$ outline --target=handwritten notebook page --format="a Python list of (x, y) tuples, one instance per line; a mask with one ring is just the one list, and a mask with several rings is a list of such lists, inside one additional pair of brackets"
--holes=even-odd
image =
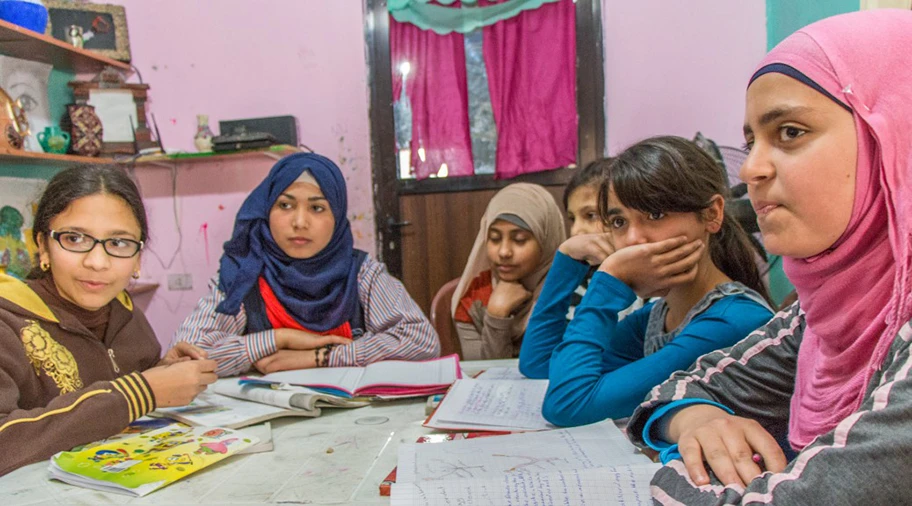
[(542, 406), (548, 385), (548, 380), (491, 380), (464, 379), (456, 381), (426, 425), (432, 427), (453, 429), (506, 430), (539, 430), (556, 428), (546, 421), (542, 415)]
[(457, 504), (501, 506), (537, 505), (546, 506), (560, 506), (651, 505), (650, 490), (650, 481), (660, 464), (643, 464), (639, 465), (591, 469), (554, 471), (534, 474), (526, 473), (509, 473), (497, 478), (471, 479), (448, 479), (415, 483), (397, 483), (392, 486), (391, 506), (445, 506)]
[(397, 483), (419, 482), (452, 478), (488, 478), (499, 473), (534, 472), (612, 467), (627, 465), (648, 464), (652, 461), (636, 449), (612, 421), (608, 420), (590, 425), (549, 431), (520, 433), (500, 436), (452, 441), (439, 444), (403, 444), (399, 446)]
[[(581, 504), (648, 504), (648, 483), (658, 466), (634, 447), (611, 420), (592, 425), (541, 432), (530, 432), (493, 437), (452, 441), (434, 445), (400, 444), (396, 486), (392, 490), (392, 504)], [(525, 497), (549, 498), (527, 503)]]

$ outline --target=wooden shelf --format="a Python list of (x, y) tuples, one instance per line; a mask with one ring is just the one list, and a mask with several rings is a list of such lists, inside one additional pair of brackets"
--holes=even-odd
[(151, 292), (156, 290), (160, 285), (157, 283), (135, 283), (127, 287), (126, 291), (131, 295), (136, 295)]
[(301, 151), (297, 147), (286, 145), (277, 145), (268, 148), (218, 153), (184, 153), (165, 155), (153, 155), (141, 157), (134, 162), (138, 165), (155, 165), (169, 168), (176, 164), (195, 163), (202, 163), (239, 160), (249, 158), (265, 157), (277, 161), (285, 156)]
[(20, 150), (14, 150), (6, 148), (0, 148), (0, 164), (40, 165), (45, 166), (64, 166), (85, 163), (97, 163), (102, 164), (113, 163), (114, 159), (110, 158), (94, 157), (88, 157), (47, 153), (32, 152)]
[(132, 73), (131, 66), (126, 63), (114, 60), (91, 51), (78, 48), (49, 36), (32, 31), (0, 19), (0, 54), (28, 60), (52, 64), (55, 68), (72, 71), (78, 73), (97, 73), (107, 66), (112, 66), (128, 75)]

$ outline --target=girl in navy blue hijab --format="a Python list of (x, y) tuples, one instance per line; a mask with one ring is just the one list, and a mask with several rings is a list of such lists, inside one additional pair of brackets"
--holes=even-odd
[[(216, 310), (221, 313), (233, 315), (238, 313), (241, 303), (262, 276), (277, 298), (296, 321), (311, 331), (325, 332), (349, 321), (354, 316), (357, 303), (357, 272), (365, 253), (354, 250), (350, 224), (347, 218), (347, 199), (345, 181), (339, 169), (333, 162), (317, 154), (301, 153), (286, 157), (274, 166), (267, 177), (247, 198), (238, 213), (232, 237), (224, 246), (224, 254), (220, 261), (220, 289), (228, 295)], [(325, 198), (319, 199), (314, 195), (309, 202), (298, 204), (328, 207), (335, 224), (328, 244), (310, 257), (313, 248), (288, 251), (280, 247), (270, 230), (271, 210), (290, 186), (296, 182), (305, 185), (316, 186)], [(292, 247), (296, 242), (287, 241)], [(279, 242), (286, 238), (280, 235)]]
[(313, 153), (298, 153), (279, 160), (262, 183), (253, 190), (239, 210), (231, 239), (225, 244), (219, 272), (208, 296), (203, 298), (178, 331), (177, 338), (210, 350), (210, 356), (219, 362), (219, 375), (240, 373), (254, 367), (263, 372), (321, 366), (360, 365), (383, 359), (429, 359), (439, 354), (439, 343), (435, 332), (399, 282), (386, 273), (384, 266), (353, 246), (351, 227), (347, 217), (347, 198), (345, 180), (338, 166), (327, 158)]

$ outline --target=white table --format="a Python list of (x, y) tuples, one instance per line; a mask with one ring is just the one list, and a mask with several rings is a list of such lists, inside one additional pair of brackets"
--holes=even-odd
[[(46, 461), (29, 465), (0, 478), (0, 505), (52, 505), (147, 504), (222, 504), (243, 505), (266, 504), (360, 505), (389, 504), (389, 498), (379, 496), (379, 485), (396, 465), (399, 442), (413, 442), (422, 435), (434, 432), (421, 426), (424, 419), (426, 398), (422, 398), (382, 403), (356, 409), (324, 409), (322, 416), (313, 419), (288, 417), (272, 421), (275, 448), (272, 452), (235, 456), (142, 498), (89, 490), (49, 480)], [(464, 373), (472, 373), (489, 367), (515, 365), (516, 360), (462, 362)]]

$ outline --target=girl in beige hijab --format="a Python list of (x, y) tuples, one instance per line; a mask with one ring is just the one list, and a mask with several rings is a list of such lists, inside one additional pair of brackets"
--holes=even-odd
[(451, 309), (461, 346), (463, 360), (479, 359), (513, 358), (517, 357), (531, 309), (558, 247), (566, 238), (564, 219), (558, 206), (551, 194), (542, 186), (525, 183), (517, 183), (504, 188), (492, 198), (481, 221), (478, 235), (454, 295)]

